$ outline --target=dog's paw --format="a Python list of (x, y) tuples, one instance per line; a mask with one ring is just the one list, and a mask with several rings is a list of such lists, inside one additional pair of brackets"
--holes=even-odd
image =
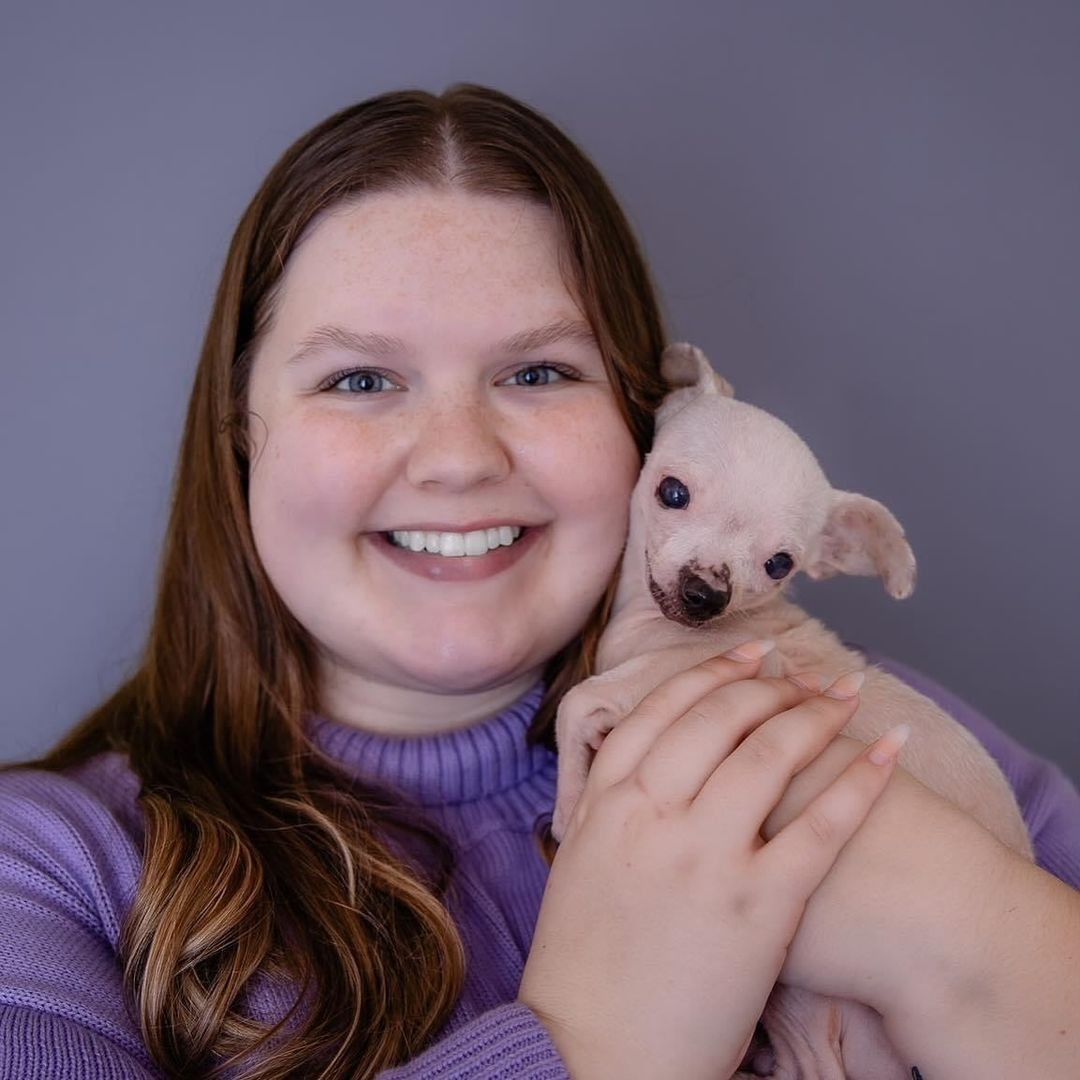
[(621, 718), (612, 708), (573, 691), (563, 699), (556, 717), (556, 742), (558, 749), (558, 766), (556, 800), (552, 824), (552, 833), (555, 839), (562, 842), (584, 788), (590, 767), (605, 738)]
[(624, 716), (624, 710), (621, 703), (613, 701), (587, 684), (581, 684), (564, 696), (557, 712), (555, 726), (556, 744), (561, 756), (564, 750), (579, 744), (597, 752), (606, 736)]
[(551, 833), (556, 842), (562, 843), (568, 830), (573, 813), (581, 793), (580, 789), (575, 792), (565, 791), (561, 785), (556, 797), (551, 826)]

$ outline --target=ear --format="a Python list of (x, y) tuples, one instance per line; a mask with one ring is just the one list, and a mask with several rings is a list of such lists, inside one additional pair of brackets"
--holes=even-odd
[(701, 394), (715, 394), (727, 397), (735, 397), (731, 384), (714, 370), (702, 350), (688, 343), (675, 343), (666, 347), (661, 356), (661, 374), (670, 389), (657, 411), (655, 419), (657, 427)]
[(661, 374), (672, 390), (694, 387), (700, 393), (718, 393), (728, 397), (735, 397), (731, 384), (716, 372), (701, 349), (688, 343), (673, 343), (666, 347), (661, 356)]
[(818, 546), (803, 570), (813, 579), (827, 578), (839, 573), (880, 576), (889, 595), (901, 600), (912, 593), (915, 581), (915, 559), (899, 522), (884, 505), (868, 497), (853, 493), (833, 491), (833, 500), (826, 523), (818, 539)]

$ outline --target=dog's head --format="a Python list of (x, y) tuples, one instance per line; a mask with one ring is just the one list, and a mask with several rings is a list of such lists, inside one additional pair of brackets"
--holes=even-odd
[(786, 424), (762, 410), (734, 399), (731, 385), (714, 371), (702, 352), (691, 345), (670, 345), (663, 354), (663, 373), (672, 389), (656, 414), (656, 435), (633, 496), (633, 512), (643, 527), (649, 589), (662, 614), (685, 625), (700, 626), (722, 616), (754, 610), (771, 601), (800, 570), (816, 580), (840, 573), (881, 576), (888, 593), (897, 599), (909, 596), (914, 586), (915, 560), (899, 523), (884, 505), (865, 496), (833, 489), (809, 448)]

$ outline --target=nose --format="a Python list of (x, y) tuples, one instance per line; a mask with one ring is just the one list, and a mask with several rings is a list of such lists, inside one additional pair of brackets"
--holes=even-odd
[(464, 490), (476, 485), (500, 481), (510, 472), (511, 458), (503, 437), (498, 419), (490, 408), (480, 401), (469, 401), (434, 409), (419, 417), (407, 460), (406, 477), (416, 487), (440, 486), (455, 490)]
[(695, 575), (690, 575), (683, 581), (680, 591), (680, 600), (687, 617), (694, 621), (704, 621), (721, 613), (730, 601), (730, 591), (716, 590), (700, 577)]

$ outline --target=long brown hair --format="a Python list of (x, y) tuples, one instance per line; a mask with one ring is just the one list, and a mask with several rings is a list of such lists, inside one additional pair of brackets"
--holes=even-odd
[[(661, 316), (645, 262), (625, 217), (597, 169), (550, 121), (503, 93), (466, 83), (437, 96), (417, 90), (383, 94), (334, 114), (295, 142), (275, 165), (239, 221), (228, 252), (203, 344), (184, 430), (151, 630), (136, 672), (36, 765), (59, 771), (107, 749), (124, 752), (140, 780), (146, 851), (141, 880), (119, 942), (125, 982), (153, 1058), (172, 1076), (215, 1075), (226, 1063), (253, 1080), (290, 1076), (367, 1077), (416, 1055), (446, 1021), (463, 986), (462, 942), (442, 900), (454, 859), (447, 841), (389, 794), (346, 776), (307, 739), (302, 718), (318, 710), (312, 642), (276, 594), (256, 555), (247, 513), (248, 439), (244, 405), (251, 360), (273, 317), (286, 261), (303, 233), (322, 211), (371, 191), (423, 184), (529, 198), (552, 208), (561, 233), (573, 290), (594, 330), (626, 423), (643, 453), (651, 440), (653, 411), (664, 391), (657, 364), (664, 340)], [(588, 674), (611, 599), (610, 586), (580, 636), (548, 664), (546, 695), (529, 737), (551, 745), (553, 713), (564, 691)], [(271, 1030), (244, 1013), (244, 996), (256, 976), (291, 980), (297, 991), (293, 1010)], [(434, 870), (413, 866), (384, 840), (395, 829), (429, 844)]]

